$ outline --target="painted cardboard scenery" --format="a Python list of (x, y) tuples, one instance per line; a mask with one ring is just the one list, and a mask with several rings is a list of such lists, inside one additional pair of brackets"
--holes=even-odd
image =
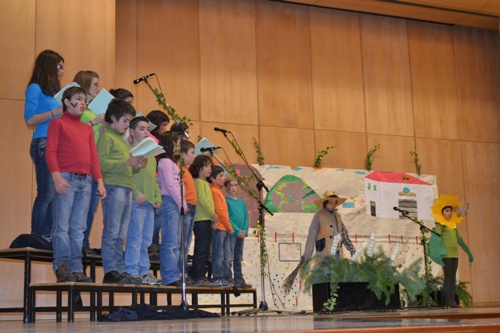
[[(310, 223), (317, 208), (312, 201), (322, 196), (325, 190), (331, 190), (348, 199), (338, 208), (353, 244), (357, 249), (374, 235), (376, 247), (382, 246), (383, 250), (388, 256), (397, 251), (394, 263), (406, 267), (423, 256), (423, 250), (420, 244), (420, 227), (407, 219), (400, 219), (399, 213), (392, 208), (397, 207), (409, 211), (413, 217), (418, 217), (426, 226), (433, 227), (435, 222), (430, 216), (433, 198), (437, 196), (436, 176), (430, 175), (417, 176), (412, 174), (347, 169), (298, 167), (293, 169), (287, 166), (263, 165), (252, 165), (257, 175), (262, 178), (270, 192), (263, 193), (264, 203), (274, 214), (264, 214), (265, 240), (268, 256), (268, 262), (265, 273), (265, 299), (271, 308), (307, 310), (312, 310), (311, 295), (302, 292), (301, 283), (297, 279), (289, 295), (283, 292), (281, 286), (284, 280), (297, 265), (304, 249)], [(259, 239), (254, 233), (254, 229), (250, 229), (244, 248), (243, 273), (246, 281), (261, 291), (260, 252)], [(258, 218), (258, 205), (253, 198), (243, 194), (241, 197), (246, 201), (250, 216), (249, 226), (255, 228)], [(243, 177), (252, 177), (245, 165), (235, 165), (237, 172)], [(243, 295), (230, 301), (235, 304), (251, 302), (250, 295)], [(433, 275), (440, 275), (440, 268), (433, 265)], [(255, 186), (255, 180), (250, 179), (251, 186)], [(208, 296), (207, 300), (216, 301)], [(351, 256), (345, 251), (347, 257)]]

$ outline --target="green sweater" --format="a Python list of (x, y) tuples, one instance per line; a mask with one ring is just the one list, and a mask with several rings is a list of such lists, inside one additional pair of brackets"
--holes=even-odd
[(156, 161), (155, 157), (149, 157), (147, 166), (139, 171), (133, 175), (133, 196), (134, 200), (141, 192), (145, 196), (147, 201), (152, 204), (160, 203), (162, 202), (160, 190), (158, 183), (156, 179)]
[[(86, 109), (83, 113), (81, 117), (81, 122), (88, 124), (94, 119), (98, 116), (95, 113), (89, 109)], [(94, 134), (94, 138), (96, 143), (98, 142), (100, 135), (100, 131), (102, 124), (103, 123), (99, 123), (99, 124), (92, 126), (92, 127)]]
[(198, 198), (198, 201), (196, 206), (196, 210), (194, 218), (194, 221), (212, 220), (215, 209), (212, 194), (209, 183), (207, 181), (196, 178), (194, 182)]
[(133, 168), (126, 165), (126, 160), (131, 156), (129, 152), (130, 147), (116, 130), (110, 127), (101, 135), (97, 144), (100, 165), (103, 176), (104, 185), (112, 185), (133, 188), (133, 183), (132, 179), (133, 173)]

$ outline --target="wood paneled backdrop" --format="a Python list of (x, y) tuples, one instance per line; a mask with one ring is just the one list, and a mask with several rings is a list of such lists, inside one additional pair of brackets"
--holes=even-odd
[[(84, 5), (79, 0), (0, 0), (2, 7), (0, 14), (0, 74), (0, 111), (4, 125), (0, 159), (1, 247), (7, 247), (18, 234), (30, 232), (30, 213), (36, 190), (29, 148), (32, 131), (23, 122), (24, 93), (36, 55), (46, 48), (57, 50), (65, 59), (64, 85), (71, 82), (75, 73), (82, 69), (93, 69), (101, 75), (101, 86), (108, 88), (124, 87), (134, 92), (136, 109), (144, 114), (159, 108), (152, 93), (144, 83), (133, 85), (132, 80), (145, 74), (156, 73), (169, 104), (192, 120), (192, 142), (200, 135), (223, 147), (233, 162), (241, 161), (221, 134), (213, 131), (215, 125), (233, 132), (250, 162), (255, 163), (257, 157), (252, 138), (256, 138), (260, 144), (267, 164), (312, 166), (317, 152), (329, 145), (337, 146), (323, 160), (323, 166), (362, 169), (367, 151), (379, 143), (382, 147), (375, 154), (373, 168), (378, 170), (416, 172), (409, 151), (418, 151), (423, 173), (437, 174), (440, 193), (455, 193), (470, 204), (469, 214), (459, 229), (475, 255), (474, 265), (469, 266), (462, 252), (460, 259), (460, 280), (468, 281), (476, 305), (500, 305), (500, 281), (497, 205), (500, 198), (500, 45), (498, 31), (481, 30), (379, 16), (256, 0), (87, 0)], [(22, 303), (22, 264), (4, 261), (0, 265), (0, 306), (15, 306)], [(55, 281), (49, 265), (35, 265), (33, 282)], [(100, 247), (102, 219), (99, 211), (91, 237), (91, 246)]]

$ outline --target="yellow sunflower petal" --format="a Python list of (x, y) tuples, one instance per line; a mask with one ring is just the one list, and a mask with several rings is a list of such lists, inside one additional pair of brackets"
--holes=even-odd
[(434, 198), (434, 205), (430, 207), (432, 211), (431, 215), (435, 218), (436, 222), (441, 224), (447, 226), (452, 229), (456, 229), (456, 224), (461, 223), (463, 217), (459, 216), (458, 215), (455, 209), (452, 210), (452, 216), (449, 220), (445, 218), (442, 214), (442, 209), (447, 206), (449, 206), (453, 208), (459, 207), (463, 204), (458, 201), (458, 195), (445, 195), (441, 194), (439, 198)]

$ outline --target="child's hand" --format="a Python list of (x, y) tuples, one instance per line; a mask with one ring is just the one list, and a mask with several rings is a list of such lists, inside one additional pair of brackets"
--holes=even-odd
[(54, 115), (54, 116), (59, 115), (60, 117), (63, 113), (63, 109), (62, 106), (60, 106), (52, 110)]
[[(144, 160), (143, 156), (141, 155), (139, 156), (132, 156), (126, 160), (126, 165), (129, 166), (134, 166), (138, 168), (140, 168), (139, 165), (140, 164), (142, 160)], [(147, 159), (146, 162), (147, 164)]]
[(57, 193), (67, 195), (67, 193), (66, 188), (71, 186), (69, 184), (64, 178), (62, 178), (59, 172), (54, 172), (52, 175), (55, 187)]
[(145, 196), (141, 193), (135, 198), (136, 203), (140, 206), (141, 206), (147, 202), (145, 201), (147, 201)]
[(139, 162), (136, 167), (139, 169), (145, 168), (147, 166), (148, 160), (144, 158), (142, 158)]
[(242, 230), (241, 229), (237, 235), (237, 237), (242, 238), (246, 238), (246, 233)]
[(212, 220), (215, 222), (217, 222), (219, 219), (218, 215), (215, 213), (214, 213), (212, 217)]
[(162, 203), (160, 202), (158, 202), (154, 204), (153, 207), (157, 209), (161, 207), (162, 205)]
[(92, 123), (95, 125), (103, 122), (104, 120), (104, 114), (98, 114), (100, 115), (96, 115), (98, 116), (92, 120)]
[(99, 198), (102, 199), (106, 198), (106, 190), (104, 186), (103, 180), (102, 179), (98, 179), (97, 182), (98, 186), (97, 191), (97, 195), (101, 197)]

